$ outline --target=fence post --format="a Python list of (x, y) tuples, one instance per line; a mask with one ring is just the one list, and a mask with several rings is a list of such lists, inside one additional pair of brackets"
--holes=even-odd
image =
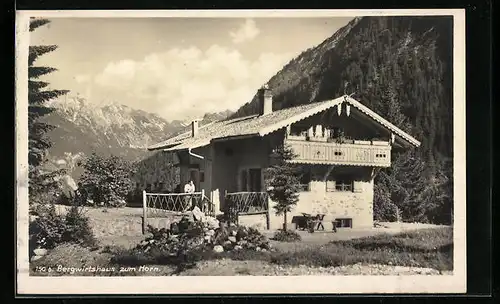
[(146, 233), (147, 223), (147, 201), (146, 192), (147, 191), (143, 190), (143, 214), (142, 229), (142, 233), (144, 234)]
[(266, 194), (267, 202), (267, 209), (266, 218), (267, 230), (270, 230), (270, 226), (271, 226), (270, 220), (271, 214), (270, 215), (271, 210), (270, 205), (270, 199), (268, 194)]
[(201, 189), (201, 193), (200, 204), (201, 209), (204, 214), (206, 214), (206, 209), (204, 200), (205, 194), (205, 190), (203, 189)]

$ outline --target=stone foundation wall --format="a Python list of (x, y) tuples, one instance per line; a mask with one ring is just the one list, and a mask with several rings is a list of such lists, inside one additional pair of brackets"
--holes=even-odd
[(256, 228), (260, 230), (265, 229), (267, 229), (267, 218), (266, 214), (253, 214), (251, 215), (239, 215), (238, 218), (238, 224), (243, 226)]
[[(293, 216), (302, 216), (302, 212), (315, 215), (318, 214), (325, 214), (323, 224), (326, 230), (332, 230), (333, 226), (332, 221), (336, 218), (352, 218), (352, 228), (366, 228), (373, 227), (373, 181), (359, 181), (361, 188), (361, 192), (326, 192), (325, 182), (321, 181), (313, 181), (311, 184), (311, 191), (300, 193), (298, 203), (292, 210), (292, 212), (287, 214), (287, 220), (289, 228), (293, 228)], [(282, 229), (283, 217), (275, 215), (271, 204), (271, 229)]]

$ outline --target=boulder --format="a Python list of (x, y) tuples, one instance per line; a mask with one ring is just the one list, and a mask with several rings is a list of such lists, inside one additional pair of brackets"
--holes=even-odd
[(213, 251), (217, 253), (221, 253), (224, 252), (224, 248), (220, 245), (216, 245), (215, 247), (214, 245)]
[(255, 249), (256, 251), (260, 251), (263, 250), (259, 247), (256, 247)]
[(229, 236), (228, 238), (228, 242), (229, 241), (232, 243), (236, 243), (236, 237), (232, 236)]
[(239, 245), (236, 245), (234, 248), (234, 250), (239, 250), (243, 249), (243, 247)]
[(38, 248), (34, 250), (35, 255), (39, 256), (43, 256), (47, 254), (47, 249), (39, 248)]
[(213, 217), (207, 217), (209, 216), (205, 217), (205, 222), (208, 228), (211, 229), (215, 229), (219, 228), (219, 220)]
[(203, 221), (205, 216), (203, 212), (200, 210), (198, 206), (195, 206), (192, 211), (191, 210), (193, 216), (196, 221)]
[(208, 236), (212, 236), (215, 235), (215, 230), (211, 229), (207, 231), (204, 233)]

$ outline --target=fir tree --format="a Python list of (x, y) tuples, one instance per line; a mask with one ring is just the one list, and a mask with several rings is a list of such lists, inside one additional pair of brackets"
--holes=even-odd
[[(57, 183), (52, 179), (63, 172), (55, 172), (47, 173), (40, 169), (46, 160), (46, 154), (51, 145), (50, 141), (45, 134), (54, 127), (39, 120), (40, 118), (52, 112), (52, 108), (46, 106), (46, 102), (50, 100), (66, 94), (68, 90), (55, 90), (47, 89), (48, 83), (40, 80), (41, 77), (57, 70), (53, 67), (35, 66), (36, 60), (43, 55), (55, 51), (58, 47), (54, 45), (29, 46), (28, 69), (28, 123), (29, 141), (28, 146), (29, 150), (28, 154), (29, 172), (29, 190), (30, 202), (34, 202), (38, 201), (40, 194), (48, 192), (57, 188)], [(30, 21), (30, 33), (41, 26), (48, 24), (50, 21), (46, 19), (38, 19), (32, 18)]]
[(298, 168), (290, 162), (295, 156), (292, 149), (289, 146), (285, 145), (277, 148), (275, 151), (273, 156), (274, 162), (265, 172), (269, 195), (272, 201), (276, 203), (274, 207), (277, 215), (284, 215), (283, 230), (287, 231), (287, 214), (295, 206), (298, 201), (298, 193), (300, 190), (300, 182), (297, 176), (298, 172)]

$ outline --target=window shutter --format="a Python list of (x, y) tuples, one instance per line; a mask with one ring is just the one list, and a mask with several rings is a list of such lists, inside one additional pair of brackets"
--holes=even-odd
[(363, 192), (363, 186), (362, 182), (358, 181), (354, 181), (353, 184), (353, 192), (358, 192), (356, 193)]
[(336, 190), (336, 182), (332, 180), (327, 180), (326, 183), (326, 191), (329, 192), (335, 192)]

